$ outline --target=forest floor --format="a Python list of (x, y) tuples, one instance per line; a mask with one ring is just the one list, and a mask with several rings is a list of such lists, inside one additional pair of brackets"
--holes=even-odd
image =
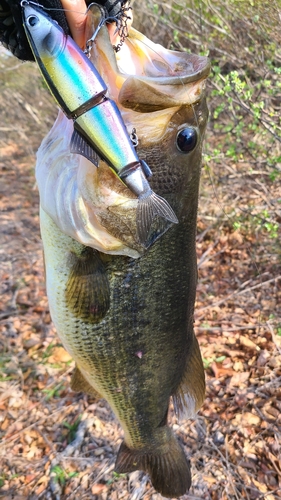
[[(139, 472), (120, 476), (113, 472), (116, 453), (121, 442), (122, 430), (105, 401), (94, 402), (90, 397), (70, 391), (70, 379), (74, 364), (59, 342), (50, 317), (45, 289), (38, 209), (38, 194), (34, 175), (35, 153), (42, 139), (54, 121), (56, 109), (32, 64), (22, 64), (2, 52), (0, 59), (0, 162), (1, 174), (0, 197), (0, 284), (0, 497), (9, 500), (31, 499), (156, 500), (161, 498), (153, 489), (147, 475)], [(270, 500), (281, 498), (281, 283), (279, 238), (270, 238), (266, 230), (251, 227), (234, 229), (229, 213), (231, 204), (247, 211), (249, 204), (267, 208), (268, 200), (281, 198), (277, 184), (269, 190), (264, 172), (240, 175), (238, 166), (234, 166), (221, 174), (213, 163), (209, 169), (203, 169), (197, 243), (199, 276), (195, 314), (195, 326), (206, 368), (207, 393), (205, 402), (196, 419), (178, 423), (171, 408), (169, 420), (191, 461), (193, 482), (190, 492), (183, 500), (225, 500), (229, 499)], [(216, 138), (210, 126), (206, 139), (212, 150), (215, 145)]]

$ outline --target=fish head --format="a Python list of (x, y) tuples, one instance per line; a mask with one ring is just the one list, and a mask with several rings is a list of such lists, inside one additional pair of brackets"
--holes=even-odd
[[(147, 163), (153, 174), (149, 179), (150, 187), (171, 205), (179, 221), (166, 234), (178, 227), (182, 228), (182, 222), (188, 218), (190, 211), (196, 215), (203, 138), (208, 115), (205, 97), (205, 86), (210, 67), (207, 58), (168, 50), (152, 42), (132, 28), (129, 36), (118, 53), (114, 52), (106, 26), (102, 27), (94, 41), (91, 53), (91, 59), (108, 87), (108, 96), (118, 105), (129, 134), (135, 129), (138, 140), (137, 155)], [(136, 222), (138, 199), (120, 180), (105, 162), (101, 161), (96, 169), (91, 162), (84, 157), (70, 152), (70, 143), (73, 130), (73, 123), (60, 113), (59, 118), (38, 151), (36, 173), (42, 207), (52, 218), (61, 230), (84, 245), (95, 248), (104, 253), (124, 255), (135, 258), (140, 256), (146, 251), (139, 242)], [(147, 246), (152, 245), (161, 235), (157, 215), (147, 239)], [(86, 36), (86, 41), (96, 28), (95, 24)]]
[[(133, 123), (138, 135), (138, 154), (149, 166), (153, 174), (149, 181), (152, 189), (167, 200), (177, 215), (180, 224), (193, 209), (197, 210), (197, 205), (202, 155), (203, 142), (208, 116), (208, 111), (205, 94), (205, 78), (184, 85), (185, 91), (180, 87), (148, 85), (145, 81), (131, 81), (132, 89), (126, 84), (126, 105), (130, 104), (130, 96), (132, 96), (132, 107), (138, 100), (138, 112), (131, 109), (124, 110), (127, 122)], [(170, 100), (171, 106), (155, 110), (155, 101), (159, 107), (162, 101), (166, 104)], [(173, 90), (176, 101), (179, 97), (180, 92), (186, 92), (181, 96), (182, 102), (173, 102)], [(122, 95), (123, 87), (120, 94)], [(143, 105), (139, 104), (143, 101)]]
[(24, 26), (28, 40), (35, 55), (36, 59), (52, 58), (56, 57), (61, 51), (64, 45), (66, 37), (64, 35), (63, 31), (58, 24), (49, 16), (40, 9), (33, 6), (27, 3), (23, 3), (23, 8)]
[[(108, 86), (108, 95), (117, 102), (129, 134), (135, 129), (138, 140), (137, 152), (140, 159), (147, 163), (152, 172), (149, 182), (152, 189), (169, 202), (179, 219), (184, 218), (193, 205), (197, 207), (198, 188), (200, 175), (203, 140), (208, 117), (208, 110), (206, 102), (206, 81), (210, 71), (210, 63), (207, 57), (169, 50), (153, 42), (132, 27), (120, 51), (116, 54), (113, 49), (106, 28), (101, 28), (92, 50), (92, 60)], [(151, 241), (156, 239), (152, 228)], [(117, 218), (119, 209), (117, 206), (114, 211)]]

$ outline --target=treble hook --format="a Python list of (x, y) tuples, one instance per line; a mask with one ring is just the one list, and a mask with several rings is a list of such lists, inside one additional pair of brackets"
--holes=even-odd
[[(93, 5), (94, 5), (99, 8), (99, 9), (101, 13), (101, 18), (92, 36), (87, 40), (86, 45), (84, 52), (88, 57), (90, 57), (90, 53), (95, 39), (103, 25), (108, 22), (116, 22), (116, 23), (118, 27), (119, 22), (118, 18), (114, 17), (106, 16), (106, 12), (104, 8), (100, 5), (96, 3), (91, 3), (87, 11), (88, 12)], [(21, 1), (25, 1), (27, 0), (23, 0)]]

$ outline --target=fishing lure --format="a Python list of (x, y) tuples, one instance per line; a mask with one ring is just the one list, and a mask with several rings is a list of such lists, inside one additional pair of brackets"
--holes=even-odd
[(25, 31), (36, 61), (47, 84), (56, 101), (68, 118), (74, 121), (74, 130), (71, 140), (71, 151), (84, 156), (98, 167), (99, 159), (104, 160), (123, 182), (138, 198), (136, 217), (138, 236), (140, 242), (146, 249), (150, 244), (149, 234), (153, 220), (158, 216), (158, 220), (152, 225), (158, 239), (174, 223), (178, 222), (176, 215), (166, 200), (155, 193), (151, 188), (147, 178), (151, 171), (144, 161), (139, 159), (118, 108), (114, 101), (106, 97), (107, 86), (92, 63), (71, 37), (66, 35), (57, 23), (41, 9), (25, 0), (22, 4)]

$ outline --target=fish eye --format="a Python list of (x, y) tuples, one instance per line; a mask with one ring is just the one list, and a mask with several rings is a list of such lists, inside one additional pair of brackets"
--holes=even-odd
[(191, 152), (195, 147), (197, 143), (197, 139), (198, 135), (196, 129), (192, 127), (186, 127), (184, 128), (178, 132), (176, 140), (176, 144), (179, 151), (185, 153)]
[(33, 15), (32, 15), (27, 18), (27, 20), (28, 24), (32, 27), (33, 27), (39, 22), (39, 18), (37, 16)]

